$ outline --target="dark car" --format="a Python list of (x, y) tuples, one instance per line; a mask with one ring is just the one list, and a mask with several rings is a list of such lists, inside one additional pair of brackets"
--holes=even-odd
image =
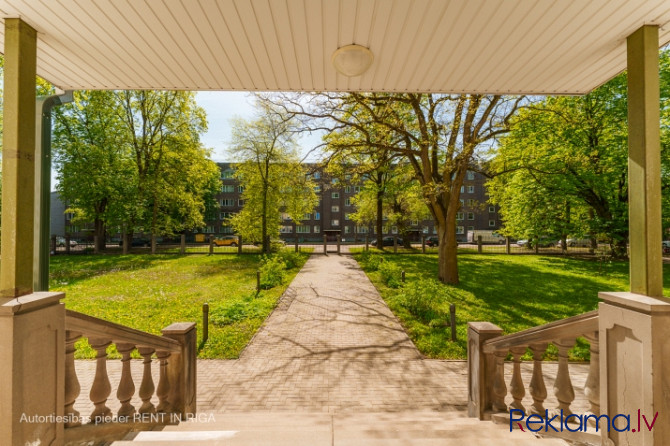
[(432, 236), (427, 238), (426, 238), (425, 242), (426, 246), (431, 247), (437, 247), (439, 244), (439, 238), (436, 236)]
[[(382, 238), (382, 246), (393, 246), (394, 244), (394, 237), (390, 236)], [(397, 240), (397, 245), (400, 246), (403, 244), (403, 240), (399, 237)], [(373, 240), (371, 244), (373, 245), (371, 246), (376, 246), (377, 241)]]
[[(148, 247), (151, 245), (151, 241), (146, 239), (139, 239), (133, 238), (131, 241), (131, 247)], [(123, 246), (123, 240), (119, 241), (119, 246)]]

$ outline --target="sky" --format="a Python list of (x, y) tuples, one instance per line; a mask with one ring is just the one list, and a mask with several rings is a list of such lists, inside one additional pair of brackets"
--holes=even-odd
[[(205, 146), (213, 149), (212, 158), (216, 162), (229, 161), (234, 161), (225, 153), (231, 142), (231, 119), (235, 117), (246, 119), (254, 119), (253, 96), (247, 92), (199, 91), (196, 95), (196, 102), (207, 112), (208, 130), (200, 139)], [(311, 135), (300, 138), (298, 142), (304, 157), (310, 149), (321, 143), (320, 135)], [(311, 155), (306, 159), (312, 161), (316, 160), (315, 156)]]

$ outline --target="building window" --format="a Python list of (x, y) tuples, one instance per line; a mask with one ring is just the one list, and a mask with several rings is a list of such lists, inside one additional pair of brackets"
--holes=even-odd
[(424, 226), (422, 229), (422, 233), (424, 234), (428, 234), (429, 232), (429, 228), (428, 226)]
[(411, 226), (418, 226), (419, 222), (418, 220), (411, 220), (410, 223)]
[(315, 178), (313, 179), (320, 179), (321, 177), (321, 176), (320, 172), (315, 172), (313, 177)]
[(241, 199), (239, 199), (238, 202), (238, 206), (242, 207), (243, 205), (244, 207), (245, 201), (246, 200)]
[(473, 212), (468, 212), (467, 215), (468, 220), (473, 220), (475, 219), (474, 214)]
[(460, 200), (460, 205), (462, 208), (465, 204), (465, 203), (464, 199), (460, 199), (459, 202)]
[(320, 225), (314, 225), (313, 228), (313, 232), (316, 233), (320, 233)]
[(351, 179), (351, 175), (350, 174), (346, 174), (345, 176), (345, 180), (347, 180), (347, 181)]
[(339, 206), (335, 205), (331, 207), (331, 212), (335, 212), (333, 213), (339, 212)]
[(68, 221), (72, 220), (73, 216), (73, 213), (65, 213), (65, 220)]
[(234, 232), (233, 228), (228, 226), (222, 226), (221, 228), (221, 232), (224, 234), (233, 234)]
[(320, 193), (321, 191), (321, 187), (320, 185), (316, 185), (315, 187), (314, 185), (314, 192), (316, 193)]
[(464, 193), (465, 187), (463, 186), (461, 186), (460, 191), (460, 193)]
[(489, 220), (489, 227), (495, 227), (496, 225), (496, 224), (495, 220)]
[(496, 206), (489, 206), (488, 211), (489, 209), (489, 213), (494, 213), (496, 212), (495, 207)]
[(467, 202), (467, 206), (470, 207), (474, 207), (475, 205), (475, 200), (471, 199), (468, 199)]
[(208, 233), (209, 234), (214, 233), (214, 226), (212, 225), (207, 225), (203, 230), (204, 233)]
[(360, 186), (354, 186), (354, 193), (359, 193), (361, 189)]
[(221, 192), (226, 193), (234, 193), (235, 189), (235, 186), (233, 185), (222, 185), (221, 188)]
[(469, 180), (473, 180), (475, 179), (475, 175), (474, 172), (470, 171), (467, 171), (467, 179)]
[(314, 216), (314, 220), (320, 220), (320, 214), (319, 212), (315, 212)]
[(394, 234), (398, 234), (398, 230), (397, 226), (392, 226), (391, 229), (391, 233)]
[(287, 221), (292, 219), (291, 218), (288, 213), (281, 213), (281, 220)]
[(475, 187), (474, 185), (470, 185), (466, 187), (468, 188), (467, 189), (468, 193), (475, 193)]
[(233, 171), (229, 169), (228, 169), (221, 172), (221, 179), (232, 179), (233, 177)]
[(463, 235), (465, 233), (464, 230), (464, 226), (457, 226), (456, 230), (456, 234), (459, 235)]
[(347, 234), (351, 233), (351, 229), (350, 226), (345, 226), (344, 229), (345, 234)]
[(351, 188), (350, 186), (346, 186), (345, 189), (345, 193), (349, 193), (351, 192)]
[(331, 194), (331, 198), (336, 199), (340, 198), (339, 197), (339, 192), (332, 192)]
[(337, 185), (339, 181), (337, 178), (332, 178), (331, 180), (331, 184), (333, 185)]
[(433, 227), (433, 232), (432, 230), (433, 234), (437, 234), (437, 227)]
[(360, 226), (356, 226), (356, 232), (360, 234), (366, 234), (369, 232), (367, 227)]
[(296, 232), (299, 233), (309, 233), (310, 231), (310, 226), (308, 225), (300, 225), (296, 227)]
[(305, 215), (304, 213), (303, 220), (311, 220), (312, 216), (311, 217), (311, 213), (306, 213)]
[(233, 199), (221, 199), (220, 201), (220, 205), (223, 207), (231, 207), (235, 206), (235, 200)]
[(346, 198), (345, 202), (345, 206), (351, 206), (351, 202), (350, 198)]
[(474, 226), (469, 226), (468, 225), (467, 230), (471, 232), (472, 231), (474, 231)]
[(240, 186), (242, 185), (238, 186), (238, 191), (239, 193), (243, 193), (244, 191), (244, 186)]
[(331, 226), (339, 226), (339, 221), (338, 219), (335, 219), (331, 220)]
[(457, 218), (455, 219), (459, 220), (463, 220), (464, 218), (464, 213), (462, 212), (458, 212), (457, 214)]
[(345, 220), (350, 220), (350, 215), (349, 213), (345, 213)]
[(225, 220), (233, 217), (234, 213), (232, 212), (221, 212), (220, 215), (220, 220)]

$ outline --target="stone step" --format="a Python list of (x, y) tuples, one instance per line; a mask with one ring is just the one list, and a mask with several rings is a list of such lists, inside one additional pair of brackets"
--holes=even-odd
[(397, 446), (405, 445), (422, 446), (493, 446), (566, 446), (565, 442), (558, 439), (538, 439), (531, 433), (517, 431), (509, 432), (509, 428), (489, 422), (468, 418), (461, 412), (365, 413), (354, 414), (274, 413), (255, 413), (217, 414), (172, 426), (167, 426), (161, 431), (150, 431), (133, 434), (125, 440), (114, 442), (113, 446), (142, 446), (213, 445), (236, 446), (240, 445), (269, 446)]

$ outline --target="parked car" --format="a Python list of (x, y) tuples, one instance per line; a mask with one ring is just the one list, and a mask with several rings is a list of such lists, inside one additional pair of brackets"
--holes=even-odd
[[(393, 246), (394, 244), (394, 237), (392, 236), (387, 236), (382, 239), (382, 246)], [(399, 237), (397, 240), (397, 245), (400, 246), (403, 244), (403, 240)], [(371, 244), (372, 246), (376, 246), (377, 240), (373, 240)]]
[[(65, 237), (61, 236), (57, 236), (56, 239), (56, 246), (61, 247), (62, 247), (66, 246), (66, 242), (67, 240)], [(78, 246), (76, 241), (71, 239), (69, 242), (70, 247), (74, 247)]]
[[(568, 238), (567, 240), (566, 238), (566, 243), (567, 247), (590, 247), (591, 245), (591, 240), (589, 239), (584, 239)], [(562, 240), (558, 240), (556, 246), (561, 247), (562, 245)]]
[[(131, 247), (147, 247), (151, 246), (151, 241), (147, 239), (137, 238), (133, 238), (131, 241)], [(123, 246), (123, 240), (119, 241), (119, 246)]]
[(225, 237), (214, 238), (213, 243), (217, 246), (230, 246), (234, 247), (238, 246), (238, 237), (236, 236), (223, 236)]
[(662, 244), (662, 250), (663, 254), (670, 254), (670, 241), (663, 241)]
[(427, 246), (432, 247), (437, 247), (439, 244), (439, 238), (436, 236), (431, 236), (427, 238), (426, 238), (425, 242)]
[(520, 239), (522, 240), (519, 240), (515, 243), (520, 247), (530, 247), (530, 241), (527, 239)]
[(537, 241), (526, 239), (518, 240), (517, 245), (521, 247), (526, 247), (530, 249), (534, 248), (535, 242), (540, 247), (552, 247), (556, 246), (556, 241), (547, 237), (541, 236)]

